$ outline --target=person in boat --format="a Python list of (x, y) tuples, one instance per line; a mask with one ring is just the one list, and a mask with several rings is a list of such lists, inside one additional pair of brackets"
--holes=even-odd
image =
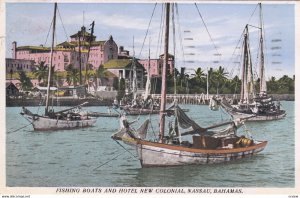
[(280, 101), (277, 101), (276, 106), (276, 108), (279, 112), (280, 109), (280, 105), (281, 107)]
[(127, 120), (125, 112), (121, 117), (120, 120), (120, 124), (121, 130), (124, 129), (125, 129), (126, 133), (131, 137), (133, 138), (137, 138), (133, 131), (135, 131), (129, 126), (132, 124), (138, 121), (139, 119), (139, 117), (136, 119), (132, 121), (131, 122)]

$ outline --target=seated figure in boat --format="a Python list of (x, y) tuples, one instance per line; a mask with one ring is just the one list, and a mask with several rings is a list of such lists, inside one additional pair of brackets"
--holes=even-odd
[(130, 126), (132, 124), (138, 121), (139, 119), (139, 117), (136, 119), (132, 121), (128, 121), (126, 115), (127, 114), (123, 114), (120, 119), (120, 127), (121, 131), (123, 129), (125, 129), (126, 133), (131, 137), (133, 138), (137, 138), (138, 137), (134, 134), (133, 130), (134, 131)]

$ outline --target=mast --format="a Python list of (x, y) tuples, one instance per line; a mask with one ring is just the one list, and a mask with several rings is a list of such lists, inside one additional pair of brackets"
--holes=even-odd
[[(93, 37), (94, 29), (95, 22), (94, 21), (90, 24), (91, 26), (91, 36), (89, 38), (89, 44), (87, 56), (87, 59), (85, 67), (85, 86), (87, 83), (87, 79), (88, 81), (87, 76), (87, 70), (89, 58), (91, 43), (93, 41)], [(82, 33), (85, 34), (85, 33), (86, 32)]]
[(207, 90), (206, 94), (206, 98), (208, 101), (209, 97), (209, 71), (207, 67), (207, 72), (206, 85), (206, 90), (207, 88), (206, 92)]
[(49, 115), (48, 114), (49, 101), (50, 89), (51, 73), (53, 61), (53, 55), (54, 43), (56, 23), (56, 17), (57, 3), (55, 3), (54, 6), (54, 11), (53, 24), (52, 37), (52, 41), (50, 55), (50, 64), (48, 68), (48, 74), (47, 91), (46, 104), (45, 111), (45, 115)]
[(151, 89), (151, 85), (150, 72), (150, 37), (149, 39), (149, 52), (148, 61), (147, 74), (147, 78), (146, 85), (145, 89), (144, 100), (146, 100), (149, 94)]
[(264, 59), (264, 52), (263, 47), (264, 49), (263, 38), (263, 20), (262, 11), (262, 7), (261, 3), (259, 3), (260, 11), (260, 92), (266, 92), (267, 90), (266, 82), (265, 77)]
[(160, 142), (164, 141), (163, 140), (164, 134), (165, 116), (166, 98), (166, 78), (168, 59), (168, 52), (169, 34), (169, 19), (170, 7), (170, 3), (166, 3), (166, 11), (165, 24), (165, 28), (164, 45), (165, 43), (164, 50), (164, 58), (162, 74), (162, 83), (161, 94), (160, 113), (160, 132), (159, 136), (160, 138)]
[(248, 49), (247, 48), (247, 43), (248, 29), (248, 25), (246, 25), (245, 30), (243, 46), (244, 45), (243, 53), (244, 53), (243, 57), (242, 74), (241, 92), (240, 101), (242, 103), (246, 100), (247, 96), (246, 89), (247, 91), (247, 57), (248, 59), (247, 53)]
[(82, 71), (81, 56), (81, 43), (80, 32), (78, 32), (78, 41), (79, 55), (78, 53), (79, 59), (79, 82), (81, 86), (82, 84)]
[(132, 86), (133, 96), (133, 100), (136, 100), (137, 94), (137, 76), (136, 69), (135, 58), (134, 43), (134, 36), (133, 39), (133, 61), (132, 59), (133, 67), (133, 79)]

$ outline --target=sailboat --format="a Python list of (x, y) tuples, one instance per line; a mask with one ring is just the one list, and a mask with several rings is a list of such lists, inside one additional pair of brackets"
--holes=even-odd
[(286, 116), (286, 112), (280, 108), (279, 100), (276, 105), (273, 99), (267, 95), (267, 89), (265, 76), (264, 53), (262, 15), (262, 8), (261, 3), (259, 3), (260, 11), (260, 37), (259, 41), (260, 51), (260, 66), (259, 79), (260, 77), (259, 93), (256, 93), (254, 82), (249, 40), (249, 31), (248, 29), (249, 25), (247, 24), (244, 30), (243, 54), (242, 69), (242, 77), (240, 102), (236, 105), (232, 105), (224, 99), (220, 101), (222, 106), (233, 118), (249, 117), (249, 115), (253, 115), (247, 121), (257, 121), (276, 120), (284, 118)]
[(87, 103), (87, 102), (81, 104), (77, 106), (63, 110), (55, 112), (53, 109), (49, 109), (50, 86), (50, 82), (52, 74), (51, 68), (53, 67), (53, 53), (54, 45), (55, 29), (56, 21), (57, 3), (55, 3), (54, 6), (53, 29), (52, 32), (52, 42), (50, 54), (50, 63), (48, 71), (47, 93), (46, 100), (45, 113), (44, 115), (40, 115), (32, 113), (31, 111), (24, 107), (22, 107), (22, 111), (20, 114), (24, 116), (33, 126), (34, 130), (41, 131), (55, 130), (70, 129), (85, 127), (89, 127), (94, 125), (97, 120), (89, 117), (86, 112), (81, 111), (81, 107)]
[(150, 95), (151, 87), (150, 66), (150, 49), (149, 52), (149, 59), (146, 85), (145, 90), (143, 97), (139, 98), (137, 98), (137, 76), (135, 58), (133, 55), (132, 66), (133, 75), (132, 84), (132, 99), (131, 104), (129, 104), (119, 107), (128, 115), (139, 115), (158, 114), (159, 112), (159, 106)]
[[(153, 141), (147, 140), (145, 136), (140, 134), (146, 134), (147, 127), (139, 127), (144, 129), (144, 133), (132, 129), (129, 122), (124, 119), (124, 124), (125, 128), (122, 132), (118, 132), (112, 135), (112, 139), (116, 141), (121, 141), (128, 144), (133, 145), (136, 150), (142, 167), (178, 166), (185, 165), (196, 165), (207, 164), (222, 163), (251, 156), (263, 150), (267, 144), (267, 141), (256, 141), (249, 134), (249, 137), (237, 135), (237, 128), (241, 126), (241, 120), (231, 121), (204, 128), (199, 125), (187, 116), (181, 108), (175, 104), (173, 111), (166, 111), (166, 72), (168, 57), (169, 27), (169, 21), (170, 3), (166, 3), (165, 10), (166, 15), (165, 20), (165, 33), (164, 60), (162, 76), (162, 82), (159, 124), (160, 128), (157, 142)], [(169, 124), (169, 136), (165, 135), (165, 123), (167, 114), (175, 117), (173, 124)], [(192, 135), (192, 142), (188, 141), (182, 141), (182, 136), (186, 135)], [(180, 132), (179, 127), (189, 131)], [(225, 129), (219, 129), (219, 127), (227, 126)], [(142, 126), (146, 126), (145, 122)], [(215, 129), (214, 131), (210, 129)]]

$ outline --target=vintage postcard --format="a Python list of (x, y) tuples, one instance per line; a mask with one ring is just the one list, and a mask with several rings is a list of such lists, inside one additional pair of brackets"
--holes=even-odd
[(299, 3), (294, 1), (141, 1), (15, 1), (4, 0), (0, 2), (1, 27), (0, 31), (1, 61), (1, 78), (3, 90), (1, 96), (1, 174), (0, 198), (23, 198), (47, 196), (64, 197), (167, 196), (172, 197), (193, 196), (245, 196), (298, 198), (300, 193), (299, 178), (299, 136), (297, 132), (299, 117), (296, 106), (299, 101), (296, 79), (299, 49)]

